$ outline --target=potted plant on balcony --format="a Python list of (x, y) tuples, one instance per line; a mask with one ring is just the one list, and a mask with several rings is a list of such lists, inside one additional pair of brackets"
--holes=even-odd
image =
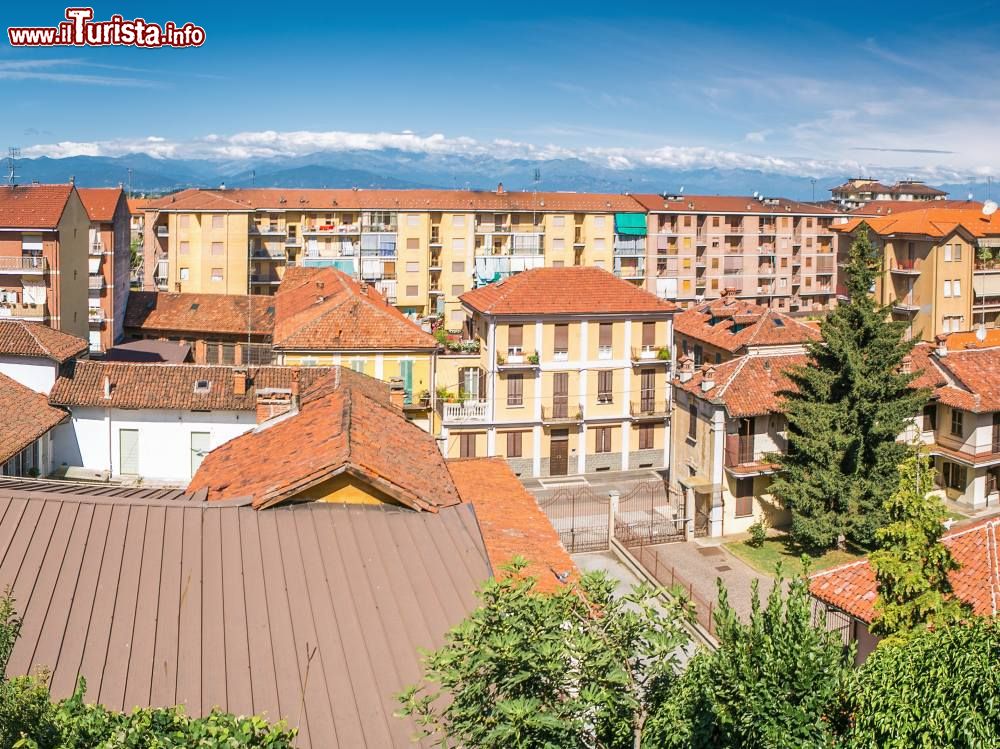
[(501, 352), (497, 352), (496, 357), (496, 361), (498, 366), (503, 366), (505, 362), (505, 358), (503, 354)]
[(533, 365), (539, 365), (539, 357), (538, 353), (533, 352), (527, 356), (528, 362)]
[(980, 266), (983, 268), (993, 268), (995, 265), (992, 248), (983, 246), (978, 248), (977, 255), (980, 262)]
[(671, 358), (671, 353), (669, 347), (665, 346), (661, 346), (657, 351), (657, 359), (664, 361), (669, 361)]

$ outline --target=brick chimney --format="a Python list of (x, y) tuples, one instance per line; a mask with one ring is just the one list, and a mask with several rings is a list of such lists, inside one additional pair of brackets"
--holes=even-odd
[(505, 193), (505, 189), (502, 182), (500, 182), (497, 187), (497, 191), (496, 191), (498, 195), (501, 195)]
[(945, 357), (948, 353), (947, 340), (948, 336), (943, 334), (938, 334), (935, 339), (937, 344), (936, 353), (939, 357)]
[(911, 355), (907, 355), (901, 360), (900, 369), (900, 374), (910, 374), (912, 371), (912, 367), (913, 361)]
[(703, 392), (707, 392), (715, 387), (715, 380), (714, 380), (716, 372), (715, 367), (707, 363), (702, 366), (703, 378), (701, 384), (701, 388)]
[(244, 396), (247, 391), (247, 371), (242, 369), (233, 369), (233, 394), (237, 396)]
[(296, 368), (291, 371), (291, 399), (293, 404), (297, 404), (299, 396), (300, 370)]
[(681, 383), (685, 383), (691, 380), (694, 374), (694, 359), (689, 355), (683, 355), (679, 361), (678, 378)]
[(402, 378), (393, 378), (389, 381), (390, 395), (390, 403), (392, 407), (399, 411), (403, 410), (405, 402), (405, 386)]

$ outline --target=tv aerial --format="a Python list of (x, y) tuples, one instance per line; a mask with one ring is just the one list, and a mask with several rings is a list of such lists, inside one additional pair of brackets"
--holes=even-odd
[(21, 154), (20, 148), (16, 147), (9, 147), (7, 160), (8, 172), (7, 180), (9, 184), (13, 186), (15, 183), (17, 178), (16, 171), (16, 161), (20, 158)]

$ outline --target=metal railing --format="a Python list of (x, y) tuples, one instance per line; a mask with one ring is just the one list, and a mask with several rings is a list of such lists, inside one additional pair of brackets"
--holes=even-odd
[(93, 290), (101, 290), (105, 288), (105, 280), (103, 276), (88, 276), (88, 289)]
[(668, 411), (668, 407), (666, 399), (660, 399), (653, 397), (641, 397), (639, 401), (634, 401), (630, 402), (630, 414), (633, 417), (650, 416), (666, 416)]
[(559, 421), (570, 422), (582, 420), (583, 409), (582, 404), (576, 403), (571, 405), (568, 401), (554, 400), (551, 405), (542, 405), (542, 422), (555, 422)]
[(48, 263), (45, 257), (32, 255), (28, 256), (0, 257), (0, 273), (45, 272), (48, 270)]

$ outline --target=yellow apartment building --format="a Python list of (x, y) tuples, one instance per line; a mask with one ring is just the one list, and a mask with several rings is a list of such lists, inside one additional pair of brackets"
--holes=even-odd
[(479, 343), (479, 354), (443, 356), (438, 374), (437, 410), (443, 453), (448, 457), (503, 456), (518, 475), (542, 477), (644, 468), (663, 468), (667, 463), (673, 305), (604, 270), (591, 267), (536, 268), (464, 293), (460, 299), (469, 316), (468, 335)]
[(988, 328), (997, 327), (1000, 316), (1000, 220), (986, 215), (975, 205), (971, 207), (930, 207), (878, 216), (858, 217), (834, 226), (839, 235), (838, 253), (841, 265), (846, 262), (850, 246), (865, 227), (882, 263), (882, 269), (874, 290), (875, 298), (882, 304), (891, 306), (892, 319), (906, 322), (908, 337), (932, 341), (939, 335), (968, 330), (981, 326)]
[(281, 189), (187, 190), (150, 202), (146, 208), (144, 240), (144, 289), (199, 293), (273, 293), (288, 267), (333, 267), (376, 287), (394, 305), (411, 316), (443, 315), (447, 328), (461, 330), (466, 313), (457, 299), (468, 290), (531, 268), (582, 266), (604, 268), (641, 285), (643, 278), (634, 264), (623, 263), (615, 252), (645, 252), (645, 221), (643, 208), (627, 195), (508, 192), (500, 185), (496, 191), (402, 190), (287, 190)]

